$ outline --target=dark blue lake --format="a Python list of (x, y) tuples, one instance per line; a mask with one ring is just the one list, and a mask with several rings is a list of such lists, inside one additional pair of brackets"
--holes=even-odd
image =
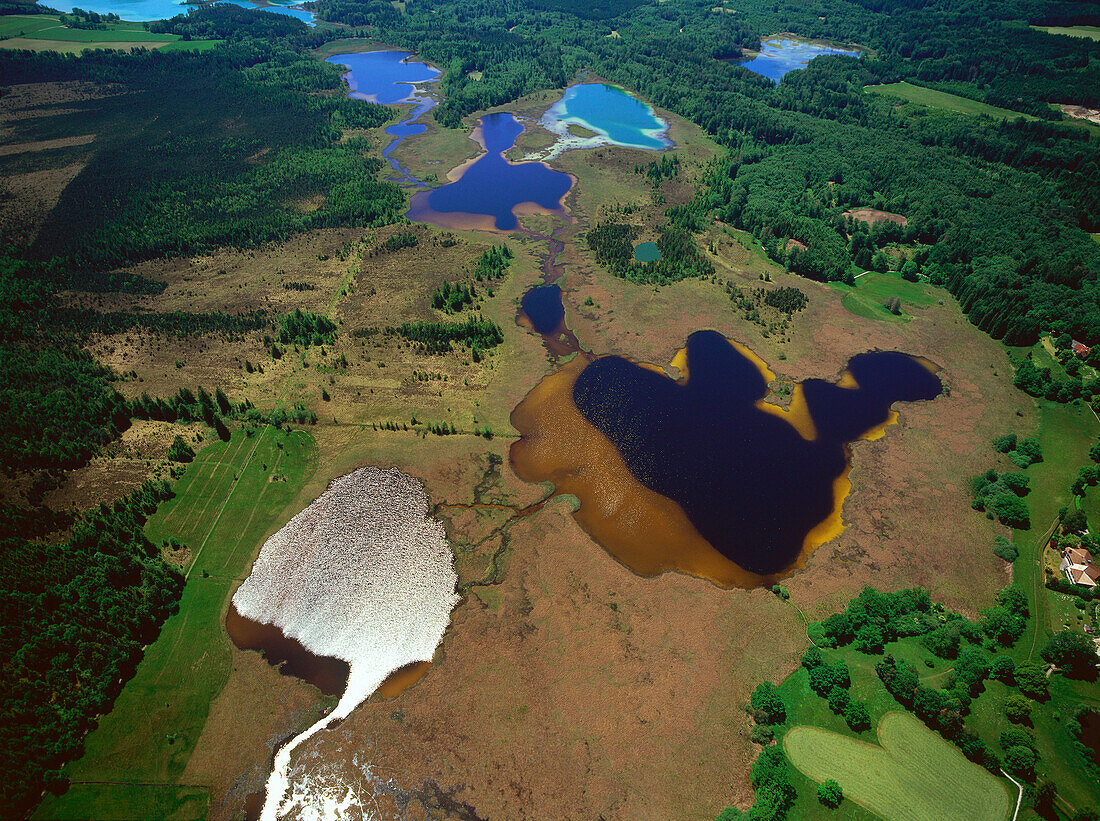
[(529, 289), (523, 296), (521, 306), (524, 313), (529, 319), (534, 330), (540, 334), (547, 334), (557, 330), (564, 318), (564, 309), (560, 287), (552, 284), (539, 286)]
[(835, 507), (834, 483), (847, 471), (847, 444), (889, 420), (893, 402), (933, 399), (943, 390), (939, 379), (920, 361), (899, 352), (873, 352), (854, 357), (847, 365), (857, 387), (843, 387), (820, 380), (806, 380), (801, 387), (815, 436), (807, 440), (790, 422), (755, 405), (767, 392), (767, 383), (755, 364), (715, 331), (699, 331), (687, 339), (687, 381), (677, 382), (660, 373), (615, 356), (597, 358), (580, 373), (573, 388), (573, 401), (582, 415), (616, 446), (632, 474), (640, 483), (678, 503), (701, 535), (715, 548), (742, 568), (764, 575), (784, 570), (797, 559), (810, 532), (829, 517)]
[(438, 224), (448, 227), (476, 227), (510, 231), (518, 226), (516, 210), (519, 205), (533, 204), (540, 212), (561, 213), (563, 209), (561, 201), (572, 185), (571, 177), (537, 162), (511, 163), (502, 156), (512, 146), (524, 127), (509, 113), (492, 113), (484, 116), (480, 121), (479, 136), (486, 153), (470, 164), (456, 181), (431, 191), (419, 193), (413, 197), (408, 215), (410, 219)]
[(437, 80), (441, 71), (425, 63), (409, 60), (411, 53), (399, 51), (376, 51), (372, 52), (336, 54), (325, 61), (346, 67), (348, 71), (346, 78), (351, 90), (351, 97), (386, 105), (410, 101), (415, 97), (415, 84)]
[(779, 83), (784, 75), (793, 70), (805, 68), (810, 61), (816, 57), (826, 55), (837, 55), (858, 56), (862, 53), (857, 50), (842, 49), (804, 41), (775, 37), (762, 41), (762, 49), (758, 56), (740, 63), (747, 69)]

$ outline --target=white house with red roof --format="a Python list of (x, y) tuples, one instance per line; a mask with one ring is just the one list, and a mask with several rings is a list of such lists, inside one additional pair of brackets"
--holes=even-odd
[(1100, 569), (1097, 565), (1090, 551), (1081, 547), (1070, 547), (1064, 550), (1060, 568), (1070, 582), (1084, 587), (1095, 588), (1100, 582)]

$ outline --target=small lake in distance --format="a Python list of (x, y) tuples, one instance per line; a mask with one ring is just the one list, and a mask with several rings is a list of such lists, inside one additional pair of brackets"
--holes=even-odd
[(513, 146), (523, 127), (511, 113), (491, 113), (481, 118), (477, 135), (486, 152), (468, 165), (457, 180), (433, 190), (419, 193), (413, 197), (408, 215), (411, 220), (431, 223), (450, 228), (474, 227), (510, 231), (518, 227), (517, 208), (531, 203), (540, 212), (563, 214), (562, 199), (572, 186), (572, 178), (539, 162), (510, 163), (502, 154)]
[[(187, 13), (193, 6), (174, 0), (90, 0), (90, 2), (75, 4), (82, 9), (104, 15), (109, 14), (116, 14), (124, 21), (144, 22), (168, 19), (175, 16)], [(74, 5), (44, 3), (50, 8), (56, 7), (65, 12), (69, 12)]]
[(634, 253), (634, 260), (641, 262), (646, 262), (657, 261), (661, 259), (661, 255), (656, 242), (642, 242), (636, 246)]
[(746, 68), (756, 73), (778, 82), (790, 71), (805, 68), (810, 61), (816, 57), (827, 55), (841, 55), (857, 57), (862, 53), (858, 50), (843, 49), (805, 41), (779, 37), (773, 37), (762, 41), (762, 47), (759, 55), (741, 63)]
[[(117, 14), (123, 21), (146, 22), (169, 19), (178, 15), (185, 15), (198, 5), (177, 0), (92, 0), (88, 3), (80, 3), (80, 8), (100, 14)], [(315, 14), (302, 8), (290, 8), (288, 4), (276, 3), (266, 6), (244, 0), (219, 0), (219, 2), (231, 4), (248, 9), (280, 14), (298, 19), (312, 27), (316, 25)], [(64, 5), (63, 10), (68, 11), (72, 6)]]
[(405, 138), (423, 133), (427, 127), (417, 120), (435, 105), (435, 100), (425, 94), (419, 94), (418, 84), (435, 82), (442, 72), (428, 64), (408, 59), (413, 55), (400, 51), (373, 51), (375, 52), (338, 54), (328, 57), (325, 61), (348, 68), (345, 78), (350, 88), (349, 97), (387, 105), (408, 102), (416, 103), (416, 107), (404, 120), (385, 129), (385, 133), (394, 138), (381, 153), (397, 176), (392, 178), (401, 185), (413, 186), (421, 184), (390, 155)]

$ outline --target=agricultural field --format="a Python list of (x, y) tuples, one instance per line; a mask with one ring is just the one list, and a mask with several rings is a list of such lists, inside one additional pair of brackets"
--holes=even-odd
[(975, 116), (983, 116), (998, 119), (1022, 119), (1032, 121), (1038, 119), (1033, 116), (990, 105), (979, 101), (902, 81), (897, 83), (868, 86), (864, 89), (865, 93), (878, 94), (902, 99), (907, 102), (951, 112)]
[(1100, 27), (1094, 26), (1072, 26), (1068, 27), (1050, 26), (1032, 26), (1033, 29), (1043, 31), (1050, 34), (1089, 39), (1096, 41), (1100, 41)]
[(982, 821), (1005, 821), (1014, 804), (1005, 785), (909, 714), (889, 711), (878, 723), (876, 743), (869, 743), (815, 727), (802, 725), (791, 728), (782, 739), (783, 749), (795, 767), (819, 783), (832, 778), (839, 783), (846, 797), (884, 818), (900, 821), (927, 821), (960, 817)]
[(107, 23), (104, 30), (70, 28), (63, 25), (56, 15), (7, 15), (0, 18), (0, 48), (80, 54), (85, 49), (110, 49), (127, 50), (141, 48), (175, 50), (209, 50), (219, 44), (216, 40), (184, 41), (177, 35), (152, 33), (140, 24), (131, 22)]

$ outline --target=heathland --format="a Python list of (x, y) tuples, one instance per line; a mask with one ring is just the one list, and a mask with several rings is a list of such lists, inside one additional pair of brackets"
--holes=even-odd
[[(9, 774), (0, 797), (14, 814), (50, 818), (239, 818), (264, 784), (275, 748), (331, 707), (331, 699), (231, 644), (223, 628), (227, 603), (268, 536), (356, 466), (394, 467), (421, 480), (453, 548), (461, 600), (428, 674), (391, 701), (378, 694), (303, 751), (389, 812), (495, 817), (708, 818), (761, 797), (752, 763), (774, 761), (781, 739), (762, 747), (746, 705), (760, 681), (776, 682), (794, 724), (857, 737), (810, 685), (800, 662), (816, 623), (843, 609), (868, 584), (887, 591), (915, 587), (975, 625), (1008, 583), (1024, 592), (1029, 614), (1011, 650), (971, 629), (975, 650), (1022, 664), (1042, 658), (1052, 636), (1094, 622), (1096, 601), (1049, 589), (1048, 539), (1077, 508), (1094, 515), (1100, 492), (1080, 473), (1098, 436), (1096, 353), (1080, 359), (1070, 345), (1100, 343), (1096, 130), (1064, 122), (1056, 104), (1098, 108), (1100, 45), (1027, 27), (1090, 25), (1054, 3), (1038, 2), (1021, 22), (990, 3), (969, 3), (964, 38), (956, 2), (884, 10), (827, 0), (822, 10), (751, 1), (732, 10), (666, 2), (545, 0), (516, 7), (319, 0), (319, 25), (215, 5), (145, 28), (132, 23), (0, 14), (1, 32), (62, 44), (168, 43), (152, 52), (1, 53), (0, 402), (12, 435), (3, 439), (3, 705), (0, 756)], [(566, 328), (584, 351), (667, 368), (692, 332), (709, 328), (753, 350), (774, 372), (767, 401), (786, 407), (804, 379), (838, 379), (849, 358), (870, 350), (902, 351), (930, 361), (946, 389), (936, 400), (904, 404), (881, 438), (853, 443), (842, 530), (770, 590), (728, 590), (676, 572), (645, 579), (613, 559), (577, 521), (576, 499), (521, 480), (510, 463), (513, 409), (563, 362), (518, 313), (524, 293), (547, 280), (561, 286)], [(394, 151), (401, 165), (431, 188), (482, 151), (470, 135), (482, 115), (506, 111), (526, 126), (508, 160), (543, 152), (555, 139), (538, 121), (574, 80), (613, 82), (655, 108), (673, 145), (662, 153), (610, 145), (563, 152), (548, 163), (573, 179), (560, 216), (520, 212), (516, 232), (407, 223), (408, 192), (387, 179), (384, 130), (410, 109), (351, 100), (330, 54), (383, 47), (410, 49), (443, 71), (424, 130)], [(1082, 706), (1097, 706), (1095, 684), (1055, 671), (1030, 716), (1038, 764), (1017, 774), (1027, 783), (1026, 813), (1069, 816), (1099, 804), (1089, 763), (1065, 726)], [(739, 57), (777, 31), (854, 46), (863, 57), (821, 57), (775, 84), (739, 66)], [(907, 734), (950, 770), (958, 785), (911, 795), (927, 805), (955, 789), (1017, 792), (920, 727)], [(1014, 686), (992, 677), (972, 696), (966, 726), (1007, 767), (1003, 706)], [(1014, 530), (973, 507), (972, 480), (991, 469), (1014, 478), (1031, 517)], [(884, 690), (872, 654), (838, 645), (826, 657), (845, 662), (875, 724), (908, 707)], [(956, 661), (927, 653), (915, 634), (884, 643), (931, 687), (951, 681)], [(902, 790), (887, 784), (871, 798), (849, 789), (836, 817), (868, 817), (860, 801), (891, 817)], [(1044, 460), (1021, 469), (991, 443), (1006, 434), (1039, 438)], [(812, 778), (793, 771), (793, 818), (823, 813)], [(653, 241), (660, 261), (635, 263), (633, 245)], [(992, 549), (1009, 536), (1019, 556), (1010, 564)]]

